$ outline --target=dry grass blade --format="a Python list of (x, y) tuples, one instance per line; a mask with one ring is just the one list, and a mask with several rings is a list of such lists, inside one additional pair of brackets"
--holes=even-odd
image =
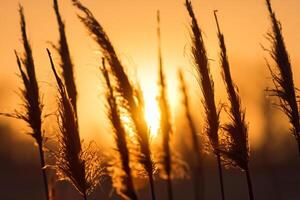
[[(21, 19), (21, 28), (23, 45), (25, 50), (24, 57), (21, 62), (16, 53), (18, 65), (20, 71), (24, 86), (24, 90), (22, 90), (24, 105), (26, 113), (22, 114), (21, 112), (19, 116), (27, 122), (33, 130), (32, 135), (35, 139), (37, 143), (42, 145), (43, 140), (42, 135), (42, 111), (43, 105), (40, 100), (39, 91), (38, 85), (35, 72), (35, 67), (31, 48), (29, 42), (27, 38), (26, 28), (26, 24), (22, 5), (19, 10)], [(22, 69), (22, 63), (25, 67), (25, 70)]]
[(209, 64), (205, 47), (201, 31), (196, 18), (190, 1), (186, 0), (186, 7), (192, 21), (191, 26), (192, 32), (191, 36), (192, 40), (192, 52), (194, 64), (196, 68), (198, 76), (201, 89), (204, 97), (203, 104), (205, 109), (206, 117), (206, 132), (208, 135), (209, 139), (214, 151), (217, 156), (219, 175), (221, 187), (221, 191), (222, 199), (225, 199), (223, 183), (222, 167), (220, 158), (219, 145), (219, 140), (218, 131), (220, 122), (219, 121), (219, 113), (216, 108), (214, 96), (214, 84), (210, 72)]
[(113, 181), (116, 182), (115, 186), (116, 186), (119, 194), (126, 199), (134, 200), (138, 199), (134, 188), (131, 169), (129, 164), (130, 160), (129, 158), (130, 156), (127, 142), (126, 133), (125, 129), (122, 123), (120, 113), (118, 109), (117, 101), (114, 95), (114, 93), (109, 76), (109, 73), (105, 66), (105, 61), (103, 57), (103, 65), (101, 71), (105, 80), (106, 85), (107, 89), (106, 93), (106, 97), (108, 104), (109, 110), (107, 115), (111, 122), (115, 141), (118, 153), (120, 154), (120, 158), (122, 175), (117, 177), (114, 177)]
[(155, 199), (154, 188), (154, 184), (153, 177), (154, 167), (151, 155), (149, 135), (149, 131), (148, 126), (145, 120), (144, 113), (144, 105), (141, 98), (138, 98), (137, 90), (131, 84), (117, 55), (108, 37), (103, 28), (95, 18), (91, 12), (77, 0), (72, 0), (73, 4), (81, 11), (83, 12), (83, 16), (79, 16), (79, 17), (90, 33), (98, 44), (104, 56), (111, 68), (112, 74), (114, 77), (116, 84), (114, 88), (119, 95), (120, 105), (128, 111), (128, 114), (131, 118), (134, 124), (134, 128), (135, 128), (140, 151), (139, 160), (146, 172), (149, 178), (152, 195), (152, 198)]
[(230, 117), (230, 122), (224, 125), (224, 128), (229, 137), (225, 147), (222, 149), (222, 153), (231, 160), (228, 164), (233, 165), (245, 170), (247, 167), (249, 160), (249, 154), (248, 133), (248, 129), (247, 125), (245, 121), (245, 111), (241, 107), (241, 103), (237, 88), (233, 82), (231, 75), (229, 62), (228, 59), (227, 52), (225, 44), (224, 35), (220, 31), (218, 22), (216, 12), (214, 12), (218, 30), (219, 45), (221, 50), (220, 55), (221, 64), (223, 79), (225, 83), (228, 96), (228, 99), (230, 103), (229, 109), (230, 109), (228, 113)]
[(188, 122), (188, 126), (189, 126), (192, 138), (193, 148), (194, 153), (195, 157), (195, 162), (194, 166), (191, 166), (194, 168), (193, 172), (195, 176), (193, 179), (194, 179), (194, 184), (195, 200), (205, 199), (204, 198), (204, 181), (203, 164), (203, 160), (202, 156), (203, 156), (202, 147), (201, 143), (198, 138), (196, 127), (193, 121), (190, 108), (188, 97), (187, 90), (183, 74), (180, 69), (178, 75), (180, 83), (180, 87), (183, 98), (182, 102), (184, 107), (185, 112), (185, 116)]
[(162, 135), (163, 157), (163, 170), (167, 177), (167, 181), (169, 200), (173, 200), (172, 181), (171, 173), (172, 171), (172, 162), (170, 144), (170, 138), (172, 130), (172, 128), (170, 120), (170, 113), (169, 106), (167, 100), (167, 92), (164, 74), (163, 70), (163, 66), (161, 48), (161, 43), (160, 22), (160, 14), (158, 10), (157, 13), (157, 28), (158, 46), (158, 50), (159, 72), (159, 83), (160, 93), (158, 97), (159, 106), (160, 110), (160, 131)]
[(118, 77), (118, 88), (120, 93), (126, 96), (126, 99), (130, 99), (133, 98), (133, 89), (127, 76), (121, 63), (118, 58), (114, 48), (111, 43), (108, 36), (105, 32), (103, 28), (90, 11), (77, 0), (72, 0), (74, 5), (75, 6), (84, 13), (84, 17), (79, 15), (78, 16), (83, 23), (86, 27), (93, 38), (99, 45), (105, 58), (112, 69), (113, 74)]
[(272, 45), (272, 47), (269, 51), (272, 58), (275, 61), (276, 65), (273, 69), (269, 66), (274, 85), (274, 89), (268, 90), (272, 96), (278, 97), (280, 101), (279, 107), (288, 117), (290, 121), (292, 128), (292, 132), (296, 138), (298, 145), (299, 156), (300, 154), (300, 124), (298, 102), (299, 104), (297, 97), (293, 79), (293, 74), (289, 56), (286, 48), (280, 24), (277, 20), (276, 16), (272, 8), (270, 0), (266, 0), (266, 2), (270, 17), (272, 25), (272, 32), (268, 34), (268, 38)]
[(202, 34), (195, 16), (193, 10), (191, 3), (188, 1), (186, 1), (186, 6), (190, 16), (192, 19), (192, 35), (191, 33), (192, 41), (192, 54), (195, 67), (197, 71), (200, 84), (204, 98), (204, 104), (207, 120), (207, 133), (214, 150), (217, 152), (219, 144), (218, 136), (219, 122), (219, 115), (215, 104), (214, 93), (214, 84), (211, 76), (210, 71), (207, 55), (203, 39)]
[(42, 129), (42, 116), (43, 104), (41, 103), (38, 84), (35, 71), (35, 66), (31, 48), (30, 44), (28, 40), (26, 29), (26, 24), (23, 7), (19, 4), (20, 23), (21, 27), (22, 41), (24, 49), (24, 56), (20, 59), (16, 51), (15, 52), (18, 67), (23, 84), (24, 88), (21, 91), (21, 95), (23, 102), (23, 111), (14, 111), (14, 113), (0, 113), (2, 115), (9, 117), (20, 119), (25, 121), (32, 130), (29, 134), (34, 138), (38, 146), (42, 173), (44, 184), (46, 199), (49, 200), (49, 193), (47, 177), (45, 169), (45, 157), (43, 149), (44, 139)]
[(248, 128), (245, 119), (245, 111), (241, 107), (241, 103), (237, 88), (233, 82), (231, 75), (226, 46), (225, 43), (224, 35), (221, 33), (216, 13), (218, 11), (214, 11), (214, 14), (217, 26), (218, 31), (219, 45), (221, 50), (220, 55), (221, 64), (223, 79), (225, 83), (229, 101), (230, 103), (230, 109), (228, 113), (230, 117), (230, 122), (224, 125), (225, 130), (227, 135), (224, 147), (220, 150), (222, 154), (225, 158), (225, 162), (230, 166), (237, 167), (246, 171), (247, 176), (249, 192), (249, 196), (251, 200), (255, 199), (254, 198), (250, 176), (248, 176), (249, 172), (248, 166), (250, 150), (249, 151), (248, 134)]
[(59, 29), (60, 40), (59, 41), (59, 46), (55, 49), (57, 49), (60, 55), (62, 74), (68, 95), (70, 99), (74, 109), (76, 116), (77, 114), (77, 105), (76, 107), (77, 99), (77, 93), (74, 75), (74, 68), (71, 57), (69, 49), (65, 31), (65, 25), (61, 17), (59, 10), (58, 1), (54, 0), (53, 5), (56, 16)]
[(57, 156), (57, 164), (58, 174), (61, 179), (65, 179), (71, 182), (85, 199), (87, 199), (87, 196), (94, 190), (97, 185), (99, 181), (100, 172), (99, 168), (100, 164), (98, 161), (96, 153), (91, 147), (83, 151), (80, 139), (78, 125), (76, 116), (74, 112), (73, 107), (67, 93), (64, 85), (61, 79), (55, 69), (50, 52), (47, 48), (48, 54), (53, 72), (55, 76), (57, 83), (59, 95), (58, 101), (59, 103), (59, 122), (60, 134), (59, 139), (60, 147), (59, 152)]

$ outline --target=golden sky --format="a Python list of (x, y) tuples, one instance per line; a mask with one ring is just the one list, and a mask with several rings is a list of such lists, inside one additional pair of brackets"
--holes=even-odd
[[(193, 77), (189, 51), (189, 19), (182, 0), (81, 0), (91, 10), (107, 32), (129, 74), (133, 76), (137, 75), (144, 91), (149, 105), (155, 101), (157, 78), (156, 10), (161, 10), (162, 47), (164, 64), (169, 85), (169, 97), (175, 113), (179, 110), (175, 107), (178, 97), (176, 92), (178, 88), (177, 79), (177, 71), (178, 67), (184, 68), (189, 84), (196, 84)], [(260, 43), (268, 48), (268, 43), (264, 36), (270, 27), (264, 0), (192, 0), (200, 26), (204, 31), (208, 53), (211, 60), (212, 71), (217, 89), (217, 99), (222, 99), (223, 95), (221, 78), (218, 66), (218, 43), (213, 15), (213, 10), (217, 9), (222, 30), (224, 34), (229, 53), (233, 76), (238, 85), (248, 111), (250, 123), (258, 123), (256, 106), (259, 98), (256, 85), (263, 85), (267, 80), (266, 66), (263, 59), (269, 55), (261, 49)], [(55, 100), (49, 91), (54, 91), (53, 78), (45, 51), (45, 47), (50, 47), (49, 42), (57, 43), (58, 39), (58, 31), (51, 0), (0, 0), (0, 76), (1, 90), (5, 90), (0, 99), (14, 99), (18, 97), (11, 91), (17, 90), (20, 82), (16, 77), (17, 69), (13, 49), (22, 50), (20, 39), (18, 7), (19, 1), (24, 7), (28, 33), (33, 49), (38, 79), (45, 94), (44, 101), (49, 104), (48, 111), (53, 111)], [(76, 78), (79, 91), (79, 110), (81, 127), (87, 135), (98, 130), (104, 131), (100, 124), (103, 113), (105, 109), (101, 102), (102, 94), (100, 74), (98, 69), (100, 56), (98, 48), (88, 35), (86, 31), (76, 16), (76, 11), (69, 0), (60, 0), (60, 10), (66, 25), (67, 34), (73, 60), (75, 64)], [(300, 63), (300, 27), (299, 0), (272, 0), (274, 8), (283, 26), (283, 31), (296, 76), (296, 85), (300, 87), (299, 69)], [(200, 90), (194, 86), (190, 92), (195, 104), (199, 104)], [(0, 106), (3, 110), (13, 110), (16, 106), (16, 102), (5, 100), (6, 104)], [(257, 134), (256, 128), (252, 128), (253, 135)]]

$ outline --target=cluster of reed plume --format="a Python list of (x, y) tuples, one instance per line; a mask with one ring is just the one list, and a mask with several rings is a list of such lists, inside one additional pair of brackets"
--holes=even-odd
[[(138, 194), (134, 186), (134, 174), (132, 168), (132, 163), (134, 159), (141, 167), (140, 171), (148, 178), (152, 200), (156, 199), (154, 175), (155, 176), (157, 165), (153, 158), (150, 137), (150, 131), (145, 119), (143, 94), (138, 85), (126, 74), (125, 69), (104, 29), (91, 12), (79, 0), (72, 0), (73, 5), (81, 12), (78, 16), (89, 33), (98, 45), (103, 55), (100, 71), (104, 77), (107, 111), (107, 116), (111, 124), (111, 133), (114, 139), (118, 165), (114, 167), (121, 172), (117, 175), (111, 174), (113, 185), (120, 196), (125, 199), (138, 200)], [(219, 21), (214, 10), (220, 50), (220, 66), (228, 97), (228, 104), (225, 108), (230, 120), (225, 124), (221, 124), (220, 119), (221, 109), (216, 106), (215, 99), (214, 82), (210, 70), (210, 66), (200, 25), (197, 20), (190, 1), (186, 0), (185, 5), (191, 20), (190, 30), (191, 40), (191, 53), (198, 82), (202, 91), (205, 123), (203, 134), (207, 135), (212, 151), (216, 155), (222, 200), (225, 200), (225, 192), (223, 174), (223, 166), (238, 168), (245, 172), (249, 191), (249, 198), (253, 200), (254, 196), (249, 168), (250, 150), (248, 136), (248, 127), (245, 117), (245, 110), (242, 106), (238, 90), (231, 77), (230, 66), (224, 36), (220, 29)], [(74, 74), (74, 67), (69, 50), (64, 23), (60, 14), (57, 0), (53, 0), (54, 10), (56, 15), (60, 37), (58, 45), (53, 45), (60, 56), (60, 67), (61, 75), (57, 72), (50, 52), (47, 48), (50, 64), (57, 84), (58, 96), (58, 122), (59, 128), (58, 141), (59, 149), (56, 154), (56, 170), (59, 178), (69, 181), (86, 200), (99, 184), (103, 170), (103, 164), (100, 158), (102, 154), (92, 145), (85, 145), (80, 137), (77, 107), (77, 92)], [(50, 190), (50, 182), (47, 178), (46, 169), (44, 136), (42, 126), (43, 119), (42, 115), (43, 105), (35, 72), (35, 66), (31, 47), (27, 38), (25, 18), (22, 6), (20, 8), (22, 41), (24, 48), (24, 56), (20, 59), (19, 54), (15, 53), (24, 89), (21, 90), (24, 109), (11, 114), (2, 114), (11, 117), (21, 119), (27, 122), (32, 131), (30, 134), (35, 140), (38, 145), (42, 172), (47, 200), (54, 199)], [(272, 47), (269, 52), (276, 64), (274, 68), (268, 65), (273, 79), (274, 89), (268, 89), (271, 95), (279, 98), (279, 107), (289, 118), (293, 133), (297, 140), (300, 153), (300, 127), (298, 101), (293, 81), (293, 73), (279, 23), (271, 6), (270, 0), (266, 0), (267, 7), (269, 12), (272, 25), (272, 32), (268, 34)], [(172, 139), (172, 123), (167, 95), (166, 78), (164, 72), (161, 45), (160, 16), (158, 12), (157, 21), (159, 84), (158, 104), (160, 109), (160, 131), (162, 138), (162, 172), (167, 181), (168, 195), (169, 200), (173, 200), (172, 179), (173, 150), (171, 145)], [(198, 137), (196, 123), (193, 119), (189, 100), (183, 73), (179, 71), (179, 78), (185, 117), (190, 130), (193, 147), (194, 162), (190, 163), (192, 177), (194, 181), (195, 200), (205, 199), (204, 191), (203, 150), (203, 141)], [(132, 153), (131, 144), (128, 135), (127, 125), (134, 131), (136, 144), (136, 152)], [(131, 122), (127, 124), (121, 119), (123, 115), (129, 116)], [(220, 139), (221, 134), (226, 139)]]

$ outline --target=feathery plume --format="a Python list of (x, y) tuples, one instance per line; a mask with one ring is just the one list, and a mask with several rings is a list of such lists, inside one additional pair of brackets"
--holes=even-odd
[(215, 18), (218, 32), (218, 36), (220, 49), (220, 59), (223, 79), (225, 83), (228, 96), (228, 99), (230, 103), (230, 107), (228, 113), (230, 117), (230, 122), (224, 125), (224, 128), (227, 134), (226, 143), (220, 150), (226, 161), (229, 166), (238, 167), (246, 172), (250, 199), (253, 200), (254, 198), (251, 180), (248, 166), (250, 153), (248, 139), (248, 128), (245, 119), (245, 111), (241, 107), (241, 101), (238, 93), (238, 89), (233, 82), (231, 75), (226, 46), (224, 36), (220, 29), (216, 11), (214, 11)]
[(272, 8), (270, 0), (266, 0), (266, 2), (270, 17), (272, 25), (272, 32), (268, 34), (268, 38), (272, 45), (271, 50), (268, 50), (272, 59), (273, 59), (276, 65), (273, 69), (268, 65), (272, 78), (274, 86), (274, 89), (268, 89), (271, 96), (275, 96), (279, 98), (280, 102), (277, 106), (286, 114), (289, 119), (291, 126), (291, 131), (295, 137), (298, 144), (298, 150), (300, 156), (300, 126), (299, 109), (298, 105), (299, 101), (297, 98), (295, 86), (294, 85), (292, 68), (287, 50), (285, 44), (280, 23), (277, 19), (275, 13)]
[[(45, 153), (43, 149), (44, 142), (44, 138), (42, 128), (42, 117), (43, 105), (41, 101), (40, 96), (38, 84), (35, 71), (35, 66), (31, 48), (30, 44), (28, 40), (26, 29), (26, 24), (23, 7), (19, 4), (20, 23), (21, 27), (22, 41), (24, 49), (24, 58), (19, 58), (19, 57), (16, 51), (15, 52), (16, 59), (21, 78), (23, 82), (24, 87), (21, 91), (21, 97), (23, 101), (23, 110), (19, 111), (15, 110), (14, 113), (0, 113), (1, 115), (18, 119), (24, 120), (33, 131), (28, 134), (33, 137), (38, 147), (41, 167), (46, 199), (49, 200), (49, 191), (46, 171), (45, 166)], [(24, 70), (22, 65), (24, 65)]]
[(93, 150), (90, 145), (86, 150), (82, 150), (77, 120), (73, 107), (66, 91), (65, 87), (54, 66), (50, 51), (47, 48), (47, 51), (52, 69), (57, 83), (59, 95), (58, 101), (59, 105), (59, 129), (60, 127), (59, 143), (60, 145), (59, 152), (56, 159), (59, 178), (67, 180), (74, 185), (83, 197), (86, 200), (88, 195), (93, 192), (93, 191), (98, 184), (101, 172), (99, 168), (100, 163), (98, 159), (97, 152)]
[[(31, 47), (27, 38), (26, 25), (23, 8), (21, 5), (19, 9), (21, 20), (21, 27), (23, 44), (25, 52), (24, 55), (24, 59), (22, 59), (22, 63), (18, 57), (16, 52), (17, 61), (18, 65), (25, 88), (22, 90), (24, 101), (25, 108), (26, 112), (24, 115), (20, 113), (20, 117), (24, 119), (30, 126), (33, 130), (32, 135), (34, 137), (38, 144), (43, 144), (42, 127), (42, 113), (43, 105), (40, 100), (39, 90), (35, 70), (35, 66), (32, 53)], [(25, 72), (22, 68), (21, 64), (25, 65)]]
[(133, 122), (136, 133), (137, 139), (139, 146), (139, 161), (143, 167), (146, 172), (149, 179), (151, 192), (153, 200), (155, 200), (154, 183), (153, 177), (154, 169), (154, 164), (152, 160), (150, 145), (149, 131), (148, 126), (145, 120), (144, 113), (144, 104), (139, 97), (137, 93), (138, 90), (133, 87), (129, 80), (129, 79), (124, 70), (124, 68), (119, 59), (108, 37), (103, 28), (95, 18), (91, 12), (77, 0), (72, 0), (74, 6), (78, 8), (81, 12), (82, 10), (84, 16), (78, 16), (87, 29), (99, 46), (104, 56), (111, 68), (112, 74), (114, 77), (116, 83), (115, 90), (119, 95), (122, 107), (126, 109)]
[[(126, 133), (125, 129), (122, 123), (120, 113), (118, 109), (117, 101), (114, 95), (114, 90), (109, 77), (109, 73), (105, 66), (105, 60), (103, 57), (102, 62), (102, 68), (100, 69), (105, 80), (106, 85), (107, 89), (106, 93), (106, 97), (109, 109), (108, 113), (107, 115), (111, 123), (113, 131), (115, 143), (116, 143), (117, 151), (119, 154), (121, 165), (122, 175), (115, 178), (119, 180), (120, 184), (116, 185), (119, 194), (126, 199), (131, 200), (137, 200), (138, 198), (134, 189), (132, 174), (131, 169), (129, 164), (130, 160), (130, 156), (127, 142)], [(117, 180), (112, 180), (115, 181)]]
[(225, 199), (224, 189), (223, 182), (222, 168), (219, 149), (219, 140), (218, 131), (220, 123), (219, 120), (219, 113), (216, 108), (214, 96), (214, 84), (210, 72), (209, 64), (205, 47), (201, 31), (196, 18), (190, 1), (186, 0), (186, 7), (192, 21), (191, 26), (192, 32), (191, 36), (192, 40), (192, 53), (194, 62), (197, 72), (199, 81), (202, 91), (204, 97), (203, 104), (205, 109), (206, 119), (206, 132), (217, 158), (219, 174), (221, 189), (221, 195), (223, 200)]
[(73, 106), (75, 113), (77, 117), (77, 105), (76, 107), (77, 99), (77, 92), (74, 75), (74, 67), (72, 61), (65, 31), (65, 25), (60, 15), (58, 2), (57, 0), (53, 0), (53, 6), (56, 16), (59, 29), (59, 33), (60, 37), (59, 42), (59, 46), (54, 48), (59, 52), (61, 63), (62, 73), (62, 77), (63, 77), (67, 92)]
[(158, 46), (158, 50), (159, 72), (159, 81), (160, 95), (159, 93), (158, 99), (160, 110), (160, 131), (162, 135), (163, 157), (163, 170), (167, 177), (167, 186), (168, 190), (169, 200), (173, 200), (172, 181), (171, 173), (172, 171), (172, 162), (170, 144), (170, 138), (172, 130), (171, 131), (172, 127), (170, 120), (170, 113), (169, 106), (167, 100), (167, 96), (166, 83), (164, 74), (163, 69), (163, 65), (161, 49), (161, 42), (160, 21), (160, 14), (158, 10), (157, 13), (157, 30)]
[(194, 184), (195, 200), (205, 199), (204, 198), (204, 182), (203, 163), (203, 159), (202, 157), (203, 155), (201, 142), (199, 141), (196, 129), (196, 127), (193, 121), (190, 108), (188, 97), (187, 90), (185, 82), (182, 71), (180, 70), (179, 69), (178, 75), (180, 83), (180, 87), (183, 99), (182, 98), (182, 103), (184, 107), (185, 112), (185, 116), (188, 122), (188, 126), (189, 126), (192, 138), (193, 149), (195, 157), (195, 164), (193, 172), (195, 177), (193, 178), (194, 180)]

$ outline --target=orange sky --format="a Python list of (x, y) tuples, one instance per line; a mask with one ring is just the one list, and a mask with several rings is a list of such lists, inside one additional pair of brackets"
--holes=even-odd
[[(161, 21), (163, 57), (169, 85), (169, 97), (173, 106), (176, 104), (177, 76), (177, 68), (181, 67), (185, 70), (188, 81), (193, 79), (189, 54), (189, 20), (182, 0), (81, 0), (85, 5), (90, 8), (107, 32), (111, 39), (123, 63), (127, 66), (127, 70), (130, 75), (137, 75), (144, 90), (148, 91), (145, 95), (155, 101), (157, 78), (156, 10), (161, 10)], [(263, 0), (252, 0), (248, 1), (236, 0), (193, 0), (193, 4), (200, 24), (204, 31), (209, 56), (212, 60), (211, 65), (216, 84), (217, 90), (221, 91), (222, 83), (218, 66), (218, 44), (213, 14), (213, 10), (219, 10), (219, 18), (226, 41), (232, 66), (233, 76), (240, 88), (241, 93), (245, 98), (245, 104), (253, 109), (248, 109), (250, 124), (257, 114), (255, 108), (258, 99), (255, 84), (263, 84), (266, 80), (264, 58), (268, 55), (261, 49), (260, 44), (268, 45), (264, 35), (270, 27), (265, 6)], [(24, 6), (29, 38), (32, 45), (39, 80), (45, 96), (45, 102), (51, 105), (46, 109), (53, 112), (55, 99), (48, 91), (55, 91), (53, 80), (45, 50), (49, 41), (56, 43), (58, 39), (58, 31), (51, 0), (0, 0), (0, 80), (1, 85), (8, 83), (1, 98), (12, 99), (17, 97), (12, 91), (16, 90), (20, 82), (15, 75), (17, 68), (13, 52), (14, 48), (21, 52), (18, 9), (18, 1)], [(100, 100), (103, 96), (101, 86), (100, 74), (98, 70), (99, 60), (98, 48), (88, 35), (85, 29), (76, 16), (76, 11), (69, 0), (59, 1), (60, 9), (66, 25), (67, 34), (73, 60), (76, 67), (76, 76), (79, 93), (79, 110), (81, 127), (87, 135), (95, 130), (101, 130), (100, 123), (104, 108)], [(300, 87), (299, 75), (300, 57), (300, 45), (300, 16), (299, 12), (300, 4), (299, 0), (289, 0), (285, 1), (273, 0), (274, 9), (283, 26), (284, 34), (295, 72), (298, 77), (295, 84)], [(8, 103), (0, 106), (3, 110), (12, 110), (17, 105), (13, 103)], [(194, 102), (199, 104), (198, 95), (193, 93)], [(196, 88), (190, 91), (199, 92)], [(217, 98), (223, 95), (220, 91)], [(192, 80), (190, 84), (195, 84)]]

